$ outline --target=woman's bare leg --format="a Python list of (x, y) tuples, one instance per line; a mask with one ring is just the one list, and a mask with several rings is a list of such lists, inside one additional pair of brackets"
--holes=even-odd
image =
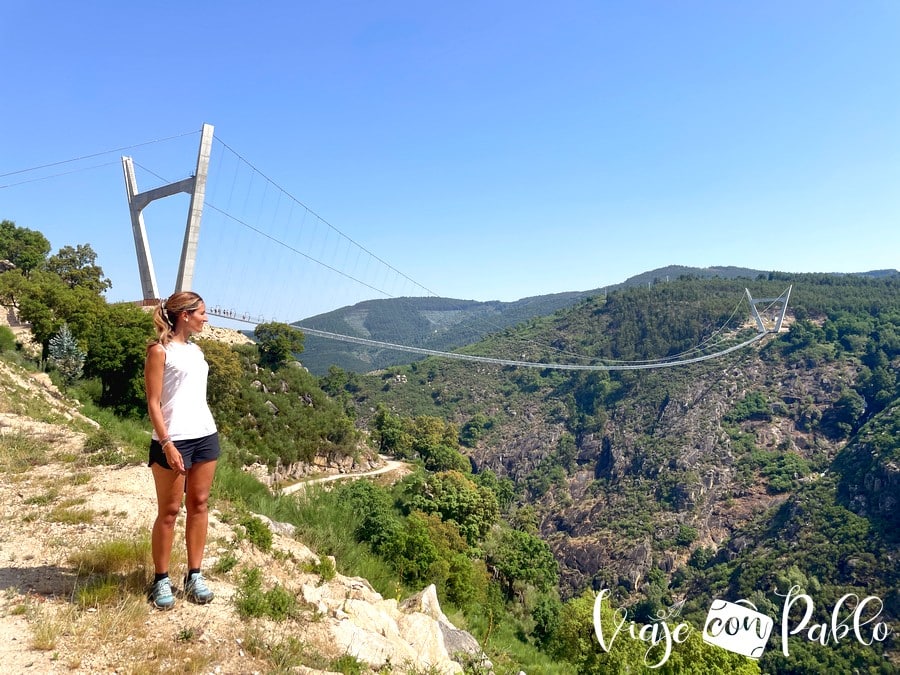
[(188, 561), (188, 569), (200, 569), (202, 562), (207, 538), (208, 520), (208, 501), (216, 466), (216, 459), (195, 464), (187, 472), (187, 483), (186, 506), (187, 511), (186, 526), (186, 542)]
[(155, 463), (151, 466), (156, 490), (158, 506), (157, 516), (152, 529), (151, 538), (151, 549), (156, 574), (168, 573), (171, 556), (176, 518), (180, 509), (184, 492), (184, 476), (171, 469), (167, 469)]

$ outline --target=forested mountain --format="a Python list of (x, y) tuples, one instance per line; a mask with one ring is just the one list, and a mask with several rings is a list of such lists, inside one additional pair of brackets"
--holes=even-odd
[[(734, 267), (717, 267), (699, 268), (673, 265), (639, 274), (618, 284), (591, 290), (535, 296), (511, 302), (483, 302), (438, 297), (398, 298), (367, 301), (298, 321), (293, 325), (372, 340), (441, 351), (448, 351), (477, 341), (485, 336), (535, 317), (546, 316), (589, 297), (618, 289), (672, 279), (687, 275), (698, 278), (755, 278), (761, 273), (757, 270)], [(355, 344), (307, 334), (302, 363), (312, 372), (322, 376), (332, 364), (350, 372), (365, 373), (392, 365), (407, 364), (423, 358), (414, 353)]]
[[(897, 507), (900, 496), (900, 386), (900, 276), (890, 272), (863, 276), (771, 274), (756, 280), (677, 278), (591, 297), (572, 307), (491, 336), (462, 351), (546, 363), (594, 359), (640, 361), (683, 353), (717, 335), (747, 287), (754, 297), (775, 297), (793, 285), (785, 329), (751, 346), (708, 361), (668, 368), (631, 371), (560, 371), (431, 358), (378, 375), (354, 378), (353, 390), (361, 417), (379, 409), (417, 416), (438, 416), (456, 424), (476, 472), (491, 471), (514, 482), (516, 494), (509, 519), (540, 533), (560, 563), (562, 597), (576, 598), (587, 589), (605, 589), (641, 623), (683, 604), (683, 616), (701, 629), (712, 599), (748, 600), (780, 626), (784, 596), (795, 586), (814, 603), (808, 627), (788, 639), (789, 655), (783, 653), (781, 635), (773, 635), (760, 665), (767, 672), (895, 672), (900, 593)], [(854, 635), (852, 612), (866, 595), (878, 597), (866, 605), (867, 637)], [(846, 594), (853, 594), (836, 620), (851, 627), (808, 631), (810, 626), (832, 622), (832, 610)], [(878, 621), (893, 627), (893, 634), (871, 638)], [(792, 628), (802, 624), (802, 603), (793, 606)], [(879, 617), (871, 614), (883, 602)]]
[[(307, 327), (338, 334), (435, 350), (450, 350), (476, 341), (486, 334), (498, 331), (532, 317), (550, 314), (587, 296), (592, 292), (572, 292), (527, 298), (512, 302), (483, 302), (434, 297), (399, 298), (367, 301), (302, 320), (293, 324), (301, 328)], [(351, 372), (367, 372), (398, 364), (408, 363), (421, 358), (414, 353), (349, 343), (307, 334), (302, 361), (312, 373), (324, 374), (332, 364)]]

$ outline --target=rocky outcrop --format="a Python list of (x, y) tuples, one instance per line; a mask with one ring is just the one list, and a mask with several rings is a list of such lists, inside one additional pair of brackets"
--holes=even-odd
[[(611, 406), (584, 431), (575, 434), (574, 461), (561, 462), (559, 439), (576, 425), (565, 425), (567, 410), (550, 396), (543, 410), (524, 400), (515, 423), (496, 424), (489, 443), (480, 441), (470, 454), (475, 466), (541, 489), (531, 496), (540, 519), (540, 531), (560, 563), (561, 590), (564, 596), (593, 584), (619, 584), (627, 588), (640, 587), (653, 567), (670, 573), (699, 546), (720, 550), (734, 533), (762, 511), (783, 501), (784, 495), (767, 489), (768, 478), (750, 461), (751, 450), (779, 455), (789, 451), (812, 463), (836, 454), (843, 442), (814, 429), (803, 429), (801, 406), (809, 407), (808, 415), (819, 419), (827, 413), (842, 389), (857, 377), (852, 362), (834, 362), (815, 369), (772, 365), (763, 354), (750, 350), (691, 369), (644, 373), (638, 378), (617, 378), (619, 404)], [(878, 513), (885, 519), (898, 512), (891, 497), (898, 492), (891, 462), (883, 461), (861, 472), (846, 493), (860, 512)], [(770, 407), (769, 415), (750, 416), (737, 422), (725, 418), (752, 392), (763, 392)], [(566, 472), (547, 485), (540, 484), (545, 470), (555, 464)], [(680, 525), (697, 531), (689, 543), (677, 544)], [(500, 416), (501, 400), (484, 400), (484, 411)], [(677, 547), (675, 559), (667, 557)]]
[[(387, 666), (403, 668), (414, 672), (463, 673), (464, 665), (476, 668), (480, 672), (489, 672), (493, 667), (475, 638), (469, 633), (454, 626), (441, 609), (435, 586), (431, 585), (402, 602), (385, 598), (375, 590), (366, 579), (335, 574), (327, 580), (314, 573), (286, 575), (273, 566), (268, 569), (273, 581), (291, 589), (318, 618), (306, 627), (306, 638), (321, 646), (328, 646), (334, 658), (348, 654), (377, 671)], [(273, 549), (285, 550), (296, 559), (310, 563), (313, 568), (322, 568), (322, 560), (295, 538), (295, 528), (287, 523), (280, 523), (258, 514), (254, 514), (273, 532)], [(329, 567), (333, 570), (335, 561), (332, 557)]]
[(841, 476), (838, 493), (848, 508), (861, 515), (881, 521), (890, 531), (895, 532), (900, 528), (900, 454), (893, 443), (886, 440), (896, 438), (900, 433), (900, 405), (894, 405), (878, 415), (860, 435), (857, 441), (846, 448), (835, 460), (835, 468)]
[(231, 345), (236, 345), (253, 344), (253, 340), (239, 331), (222, 327), (218, 327), (206, 324), (198, 337), (202, 339), (211, 339)]
[(436, 587), (432, 584), (419, 593), (402, 602), (400, 608), (407, 612), (417, 612), (427, 615), (437, 622), (441, 632), (446, 650), (456, 662), (472, 664), (482, 670), (491, 670), (492, 666), (476, 639), (466, 631), (456, 628), (441, 610), (436, 592)]
[(301, 597), (323, 617), (316, 630), (327, 633), (337, 653), (350, 655), (377, 670), (389, 665), (408, 668), (417, 672), (424, 670), (446, 674), (464, 672), (463, 664), (473, 663), (488, 671), (492, 667), (474, 637), (467, 632), (456, 628), (440, 609), (434, 585), (428, 587), (415, 596), (401, 603), (393, 599), (385, 599), (373, 589), (364, 578), (337, 576), (327, 584), (304, 583), (301, 588)]

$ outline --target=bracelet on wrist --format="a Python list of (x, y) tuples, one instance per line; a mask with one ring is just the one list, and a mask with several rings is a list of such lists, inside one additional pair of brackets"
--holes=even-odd
[(172, 442), (171, 437), (167, 437), (160, 439), (159, 443), (161, 448), (164, 448), (167, 444)]

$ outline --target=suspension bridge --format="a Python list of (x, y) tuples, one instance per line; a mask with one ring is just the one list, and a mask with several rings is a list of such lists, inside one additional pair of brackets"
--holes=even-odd
[[(506, 366), (548, 369), (601, 371), (669, 368), (714, 359), (748, 347), (781, 329), (791, 291), (790, 286), (777, 298), (753, 298), (749, 290), (739, 299), (731, 318), (700, 345), (679, 354), (646, 361), (602, 361), (579, 354), (560, 353), (558, 361), (534, 361), (502, 355), (484, 356), (423, 348), (312, 328), (296, 318), (311, 315), (309, 298), (316, 297), (329, 307), (347, 307), (369, 298), (395, 299), (440, 296), (325, 220), (214, 134), (212, 126), (204, 124), (201, 130), (117, 150), (146, 149), (149, 145), (199, 135), (199, 149), (190, 176), (170, 179), (126, 155), (121, 158), (144, 304), (152, 304), (160, 297), (143, 210), (151, 204), (176, 195), (189, 195), (186, 223), (174, 290), (201, 289), (209, 313), (234, 325), (251, 326), (271, 321), (293, 324), (309, 335), (375, 348)], [(68, 161), (81, 161), (109, 153), (96, 153)], [(41, 168), (67, 164), (61, 161)], [(169, 245), (164, 259), (171, 258)]]

